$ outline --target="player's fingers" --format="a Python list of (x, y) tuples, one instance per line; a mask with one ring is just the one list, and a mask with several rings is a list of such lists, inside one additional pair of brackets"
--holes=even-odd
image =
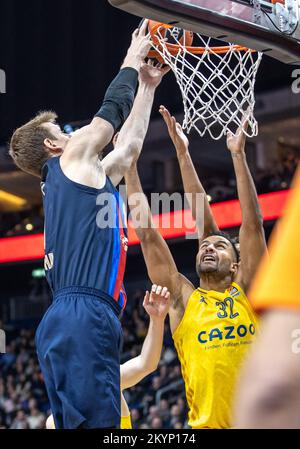
[(139, 35), (143, 36), (144, 34), (145, 36), (146, 32), (148, 26), (149, 20), (147, 19), (145, 19), (142, 24), (140, 28), (139, 29)]
[(139, 33), (139, 29), (138, 28), (132, 33), (132, 37), (133, 39), (137, 37)]
[(149, 291), (146, 291), (144, 299), (144, 303), (143, 304), (145, 305), (149, 303), (149, 299), (150, 295)]
[(170, 297), (170, 293), (167, 289), (166, 295), (165, 293), (165, 297), (166, 301), (168, 301)]
[(148, 40), (146, 37), (144, 38), (143, 39), (143, 45), (146, 49), (145, 51), (149, 52), (151, 48), (152, 44), (149, 38)]
[(170, 125), (170, 118), (167, 110), (163, 107), (161, 107), (160, 110), (160, 112), (163, 117), (165, 121), (168, 126)]
[(160, 295), (162, 290), (162, 286), (157, 286), (156, 290), (156, 294), (159, 295)]
[(160, 112), (167, 123), (168, 119), (168, 116), (166, 110), (164, 108), (160, 108)]
[(173, 124), (171, 115), (169, 111), (167, 109), (165, 114), (166, 118), (166, 122), (168, 127), (168, 129), (170, 133), (174, 133), (175, 129)]
[(246, 111), (244, 111), (243, 119), (242, 123), (242, 127), (244, 131), (247, 131), (249, 124), (249, 109)]
[(167, 67), (163, 67), (162, 70), (163, 74), (166, 75), (171, 69), (171, 67), (169, 66), (165, 66)]
[(157, 286), (158, 285), (154, 284), (152, 286), (152, 292), (155, 293), (157, 288)]
[(164, 106), (162, 106), (163, 109), (166, 116), (170, 121), (171, 117), (169, 110)]
[(173, 115), (171, 118), (172, 127), (173, 131), (177, 131), (177, 122), (175, 117)]
[(166, 294), (168, 290), (167, 287), (165, 287), (162, 289), (161, 296), (164, 297), (165, 297)]
[(165, 106), (164, 108), (168, 116), (171, 117), (171, 115), (169, 111)]

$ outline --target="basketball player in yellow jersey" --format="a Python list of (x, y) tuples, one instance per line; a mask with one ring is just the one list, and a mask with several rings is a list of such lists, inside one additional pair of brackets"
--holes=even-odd
[(300, 205), (300, 167), (296, 176), (293, 190), (282, 218), (278, 224), (271, 238), (270, 249), (270, 261), (264, 260), (250, 292), (250, 296), (256, 310), (262, 313), (261, 334), (243, 370), (241, 386), (236, 399), (235, 426), (242, 428), (300, 428), (300, 303), (299, 280), (300, 255), (299, 240)]
[[(143, 345), (142, 350), (140, 355), (132, 359), (121, 365), (121, 429), (132, 429), (130, 411), (123, 394), (124, 390), (128, 389), (134, 386), (147, 376), (156, 370), (160, 360), (163, 343), (165, 319), (169, 311), (171, 303), (170, 294), (167, 288), (155, 285), (153, 285), (150, 293), (147, 291), (144, 299), (143, 306), (150, 318), (148, 332)], [(51, 414), (46, 422), (46, 428), (53, 431), (55, 428), (53, 417)]]
[[(237, 378), (242, 362), (249, 347), (255, 338), (257, 327), (256, 317), (245, 294), (266, 248), (262, 221), (255, 187), (248, 168), (244, 151), (245, 139), (243, 133), (238, 137), (228, 136), (228, 147), (231, 153), (237, 178), (238, 192), (242, 209), (243, 221), (240, 231), (240, 260), (234, 244), (228, 237), (219, 233), (210, 210), (208, 202), (205, 203), (205, 232), (200, 241), (196, 264), (199, 277), (199, 288), (197, 288), (178, 271), (168, 246), (154, 226), (146, 197), (141, 195), (137, 202), (137, 192), (143, 193), (135, 164), (126, 177), (129, 203), (136, 231), (140, 240), (150, 279), (155, 283), (167, 286), (173, 299), (169, 314), (172, 334), (181, 364), (189, 407), (189, 423), (192, 428), (229, 428), (232, 424), (232, 404)], [(168, 126), (171, 137), (181, 158), (181, 167), (186, 193), (204, 193), (188, 152), (188, 141), (179, 125), (162, 106), (161, 112)], [(134, 213), (137, 206), (139, 214)], [(200, 225), (199, 219), (195, 221)]]

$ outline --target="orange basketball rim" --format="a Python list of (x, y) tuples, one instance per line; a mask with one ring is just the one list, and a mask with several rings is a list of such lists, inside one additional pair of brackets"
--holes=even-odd
[[(190, 45), (178, 44), (173, 44), (166, 42), (166, 47), (171, 55), (175, 56), (184, 49), (188, 52), (192, 54), (196, 54), (200, 55), (205, 53), (220, 54), (225, 54), (231, 51), (237, 51), (241, 52), (245, 51), (249, 51), (249, 48), (243, 46), (235, 45), (227, 46), (205, 47), (194, 46)], [(150, 32), (153, 42), (155, 46), (160, 46), (157, 38), (157, 34), (161, 28), (165, 29), (165, 30), (174, 28), (174, 26), (162, 23), (157, 22), (157, 24), (150, 28)], [(150, 58), (155, 58), (158, 54), (156, 50), (152, 50), (148, 53)], [(256, 50), (252, 50), (250, 51), (256, 52)]]

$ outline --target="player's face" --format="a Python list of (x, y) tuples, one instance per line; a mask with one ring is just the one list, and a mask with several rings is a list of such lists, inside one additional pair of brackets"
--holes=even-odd
[(231, 272), (236, 261), (234, 252), (231, 243), (225, 238), (221, 236), (212, 236), (205, 239), (201, 242), (199, 252), (197, 258), (197, 271), (199, 276), (203, 273), (224, 273), (225, 276)]
[(69, 141), (71, 137), (71, 136), (63, 132), (58, 124), (51, 122), (46, 123), (42, 126), (46, 127), (54, 138), (50, 140), (52, 140), (54, 145), (55, 145), (63, 151)]

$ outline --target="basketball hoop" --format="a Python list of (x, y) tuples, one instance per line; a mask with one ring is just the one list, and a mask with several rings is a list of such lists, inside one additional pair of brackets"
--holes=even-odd
[[(174, 73), (182, 94), (185, 114), (183, 129), (189, 133), (193, 127), (202, 136), (208, 134), (216, 141), (229, 132), (237, 135), (242, 128), (242, 123), (246, 118), (249, 123), (248, 131), (242, 130), (249, 138), (258, 135), (258, 126), (254, 114), (255, 99), (254, 89), (257, 72), (262, 58), (262, 53), (241, 46), (230, 44), (226, 46), (212, 46), (212, 39), (204, 37), (200, 34), (192, 33), (192, 45), (185, 45), (187, 37), (191, 42), (191, 37), (185, 32), (178, 33), (178, 28), (160, 23), (150, 29), (154, 49), (150, 53), (148, 57), (162, 59), (169, 65)], [(199, 45), (194, 45), (198, 41)]]

